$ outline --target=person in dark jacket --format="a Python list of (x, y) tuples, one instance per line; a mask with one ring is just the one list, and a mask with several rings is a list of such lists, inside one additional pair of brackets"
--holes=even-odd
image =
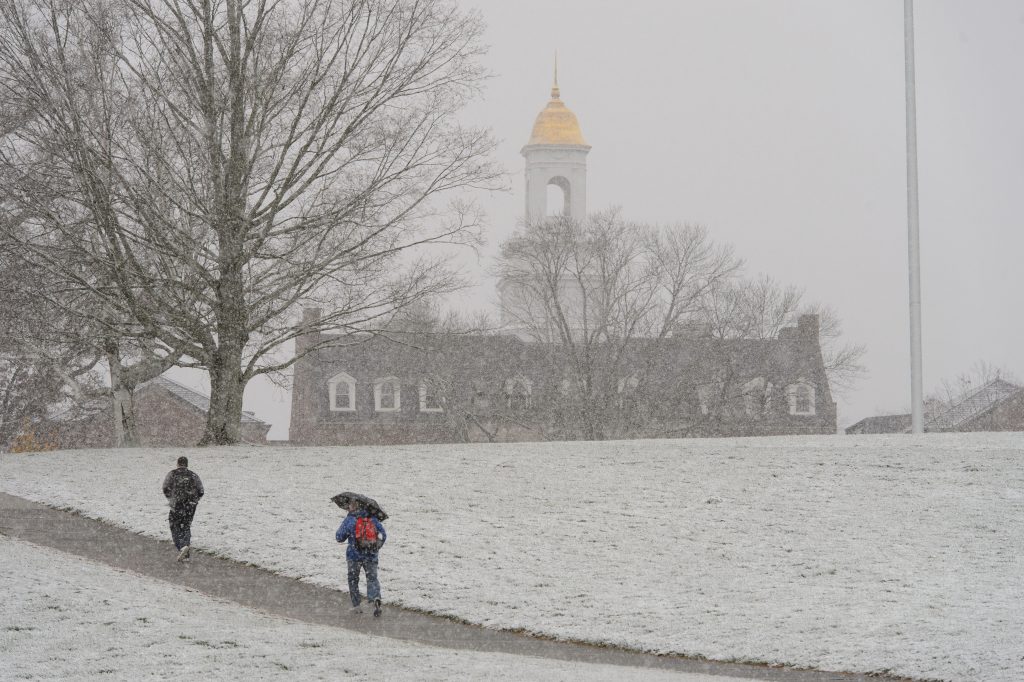
[(177, 459), (177, 468), (169, 472), (163, 482), (163, 492), (170, 506), (169, 523), (173, 542), (179, 553), (177, 559), (180, 562), (188, 561), (191, 553), (191, 525), (199, 500), (205, 493), (200, 477), (194, 472), (188, 469), (188, 458), (183, 456)]
[[(366, 571), (367, 599), (374, 607), (373, 616), (381, 616), (380, 584), (378, 578), (378, 551), (386, 540), (386, 532), (380, 521), (371, 515), (355, 500), (350, 500), (348, 508), (349, 512), (336, 532), (337, 543), (349, 541), (346, 553), (348, 583), (353, 612), (362, 613), (361, 598), (359, 591), (360, 570)], [(376, 531), (377, 541), (375, 545), (369, 547), (357, 542), (356, 529), (360, 519), (368, 519)]]

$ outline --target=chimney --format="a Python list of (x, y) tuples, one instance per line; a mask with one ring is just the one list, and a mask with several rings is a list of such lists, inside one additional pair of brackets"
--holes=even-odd
[(319, 322), (321, 317), (321, 309), (317, 307), (307, 307), (303, 309), (302, 316), (297, 328), (300, 333), (295, 339), (297, 356), (311, 346), (320, 342), (320, 332), (318, 329), (312, 330)]
[(819, 336), (819, 315), (815, 314), (804, 314), (799, 317), (798, 322), (798, 328), (800, 336), (806, 339), (817, 341)]
[(319, 330), (307, 331), (319, 322), (321, 315), (321, 309), (314, 307), (303, 308), (302, 317), (295, 329), (300, 333), (295, 339), (295, 354), (298, 359), (293, 366), (291, 418), (289, 429), (289, 441), (296, 443), (307, 444), (312, 443), (315, 436), (317, 375), (316, 368), (316, 353), (307, 354), (307, 350), (318, 343), (321, 337)]

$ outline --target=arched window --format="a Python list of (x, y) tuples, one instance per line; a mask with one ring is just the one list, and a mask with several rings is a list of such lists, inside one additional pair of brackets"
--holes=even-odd
[(619, 379), (617, 385), (617, 392), (618, 394), (616, 402), (619, 409), (623, 408), (635, 406), (635, 394), (639, 384), (639, 378), (635, 375), (631, 375)]
[(797, 415), (806, 416), (815, 414), (815, 391), (814, 386), (808, 383), (801, 378), (798, 382), (789, 386), (787, 391), (791, 415)]
[(348, 412), (355, 411), (355, 392), (356, 380), (345, 372), (341, 372), (332, 377), (328, 382), (328, 386), (331, 411)]
[(549, 180), (546, 189), (546, 214), (549, 216), (570, 216), (571, 212), (571, 186), (569, 182), (565, 177), (559, 176), (555, 176)]
[(485, 381), (481, 379), (473, 379), (470, 386), (471, 398), (471, 403), (474, 408), (481, 409), (485, 409), (490, 407), (490, 393), (487, 385)]
[(374, 387), (375, 410), (378, 412), (392, 412), (399, 411), (401, 407), (401, 398), (400, 381), (395, 377), (388, 377), (375, 380)]
[(435, 381), (425, 379), (420, 381), (419, 392), (419, 408), (421, 412), (431, 412), (435, 413), (443, 411), (441, 398)]
[(531, 406), (532, 388), (532, 382), (528, 379), (521, 376), (517, 376), (507, 380), (505, 384), (505, 390), (506, 404), (509, 409), (516, 410), (522, 410), (527, 409)]
[(724, 388), (723, 382), (704, 383), (697, 387), (697, 394), (700, 412), (704, 416), (715, 414), (719, 414), (722, 410), (722, 395)]
[(757, 377), (750, 380), (743, 385), (743, 399), (744, 411), (748, 417), (757, 418), (766, 411), (767, 397), (766, 383), (764, 377)]

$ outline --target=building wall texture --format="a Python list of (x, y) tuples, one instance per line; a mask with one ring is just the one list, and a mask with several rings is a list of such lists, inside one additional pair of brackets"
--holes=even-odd
[[(140, 445), (146, 447), (190, 447), (196, 445), (205, 431), (206, 413), (158, 386), (139, 388), (134, 397), (137, 429)], [(39, 426), (42, 433), (51, 436), (60, 449), (93, 448), (113, 447), (113, 409), (110, 404), (81, 418), (73, 420), (56, 421)], [(262, 422), (242, 422), (242, 441), (249, 443), (265, 443), (270, 425)]]
[[(560, 439), (579, 438), (577, 409), (565, 386), (569, 376), (558, 345), (527, 343), (513, 336), (455, 336), (431, 347), (409, 342), (397, 343), (381, 338), (312, 336), (298, 341), (300, 354), (317, 342), (328, 345), (299, 358), (295, 364), (290, 442), (309, 445), (419, 443)], [(630, 365), (622, 373), (623, 392), (610, 396), (608, 437), (661, 437), (738, 436), (836, 433), (836, 413), (820, 353), (816, 318), (807, 315), (799, 324), (771, 341), (722, 341), (682, 338), (640, 342)], [(353, 411), (331, 410), (329, 383), (342, 372), (355, 380)], [(375, 383), (386, 377), (396, 377), (400, 384), (400, 411), (378, 412), (374, 395)], [(813, 389), (813, 414), (793, 414), (787, 389), (800, 383)], [(445, 404), (441, 413), (420, 410), (420, 385), (429, 386)], [(753, 382), (754, 388), (740, 395), (738, 388)], [(629, 377), (635, 377), (636, 389), (629, 388)]]

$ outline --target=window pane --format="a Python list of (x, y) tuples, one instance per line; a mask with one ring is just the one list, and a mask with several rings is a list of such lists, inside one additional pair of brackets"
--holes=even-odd
[(351, 409), (350, 390), (350, 384), (347, 382), (339, 382), (336, 386), (336, 407), (343, 409)]
[(438, 400), (436, 395), (428, 388), (424, 396), (424, 409), (438, 409), (440, 406), (439, 400)]
[(810, 389), (804, 385), (797, 388), (796, 395), (796, 411), (803, 413), (810, 412), (811, 410)]
[(380, 404), (382, 409), (394, 409), (395, 405), (395, 384), (388, 382), (381, 385)]

